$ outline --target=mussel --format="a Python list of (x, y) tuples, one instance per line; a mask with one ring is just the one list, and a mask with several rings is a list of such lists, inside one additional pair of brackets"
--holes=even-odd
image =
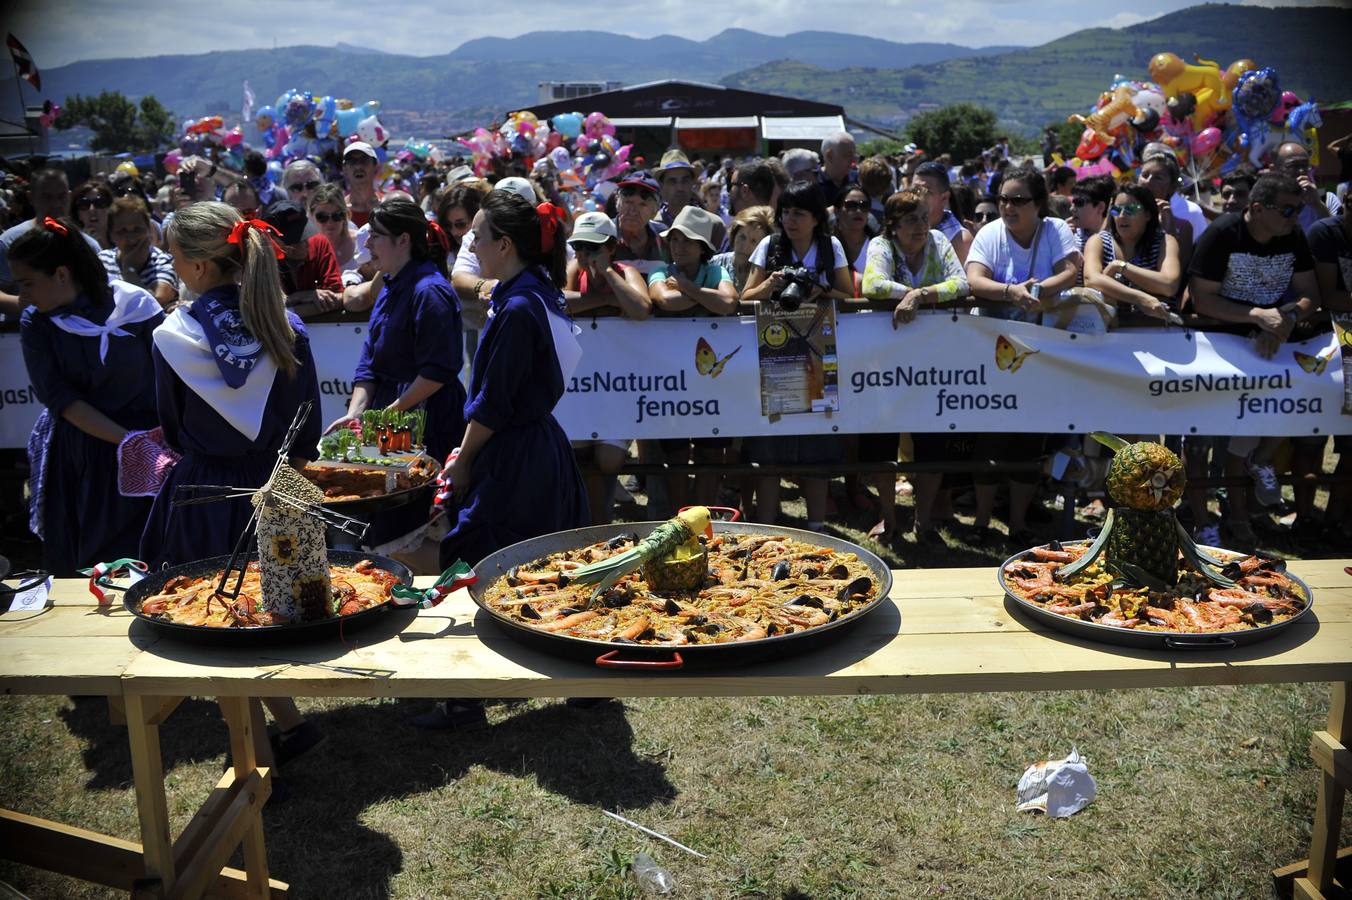
[(1260, 603), (1253, 603), (1248, 606), (1243, 608), (1242, 612), (1246, 615), (1256, 624), (1263, 625), (1271, 623), (1273, 618), (1272, 610)]
[(825, 601), (818, 597), (806, 594), (802, 594), (783, 605), (788, 606), (793, 606), (806, 607), (825, 610), (826, 606)]
[(843, 563), (832, 567), (827, 573), (828, 577), (832, 579), (839, 580), (844, 579), (849, 577), (849, 568)]
[(613, 550), (618, 549), (626, 543), (635, 544), (639, 543), (639, 538), (636, 532), (630, 532), (618, 535), (607, 541), (605, 545), (606, 549)]
[(682, 611), (680, 606), (674, 599), (666, 598), (664, 605), (664, 611), (669, 615), (677, 615)]
[(854, 595), (865, 595), (873, 588), (873, 583), (872, 579), (866, 576), (861, 576), (856, 578), (843, 587), (838, 593), (836, 599), (842, 602), (849, 602)]
[(519, 609), (522, 617), (537, 620), (541, 618), (540, 614), (528, 603), (523, 603)]
[(771, 573), (771, 578), (776, 581), (788, 579), (791, 573), (788, 561), (780, 561), (773, 566)]

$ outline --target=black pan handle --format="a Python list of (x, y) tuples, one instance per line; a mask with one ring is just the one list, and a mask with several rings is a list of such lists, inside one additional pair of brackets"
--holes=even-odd
[(1198, 640), (1181, 640), (1170, 637), (1165, 637), (1164, 641), (1166, 648), (1177, 650), (1193, 650), (1226, 649), (1234, 648), (1238, 644), (1233, 639), (1225, 637), (1216, 637)]
[(679, 652), (673, 651), (673, 658), (669, 660), (635, 660), (617, 659), (620, 650), (612, 650), (596, 658), (595, 664), (603, 668), (644, 671), (673, 670), (683, 667), (684, 660)]

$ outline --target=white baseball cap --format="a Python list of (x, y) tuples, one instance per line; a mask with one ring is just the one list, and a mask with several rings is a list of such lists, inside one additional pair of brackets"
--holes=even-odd
[(572, 233), (568, 240), (572, 243), (582, 242), (596, 244), (604, 244), (610, 240), (618, 238), (618, 231), (612, 220), (602, 212), (585, 212), (575, 220)]
[(528, 179), (517, 176), (510, 176), (497, 181), (494, 186), (494, 190), (504, 190), (516, 193), (528, 202), (534, 207), (539, 202), (534, 187)]
[(360, 153), (378, 161), (378, 157), (375, 151), (369, 143), (362, 141), (356, 141), (347, 145), (343, 152), (343, 159), (354, 153)]

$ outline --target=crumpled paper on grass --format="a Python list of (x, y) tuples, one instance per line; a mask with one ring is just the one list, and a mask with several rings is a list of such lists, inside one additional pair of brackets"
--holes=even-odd
[(1020, 812), (1042, 812), (1056, 818), (1066, 818), (1083, 809), (1096, 797), (1096, 784), (1077, 748), (1073, 747), (1070, 755), (1063, 759), (1038, 762), (1027, 769), (1019, 780), (1016, 798), (1016, 810)]

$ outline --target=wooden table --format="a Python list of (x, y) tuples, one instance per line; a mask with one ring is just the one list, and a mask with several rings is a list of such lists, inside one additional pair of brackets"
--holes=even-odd
[[(500, 631), (463, 591), (423, 612), (400, 611), (341, 640), (238, 650), (205, 647), (162, 638), (118, 607), (99, 609), (79, 580), (60, 580), (52, 591), (56, 606), (44, 612), (0, 614), (0, 690), (5, 693), (105, 695), (126, 709), (142, 840), (140, 845), (8, 812), (0, 812), (0, 854), (149, 896), (200, 896), (204, 891), (243, 896), (284, 896), (286, 885), (268, 878), (260, 810), (269, 793), (269, 772), (258, 765), (254, 742), (262, 727), (259, 697), (558, 697), (737, 696), (1064, 690), (1085, 687), (1137, 688), (1333, 681), (1328, 729), (1313, 736), (1312, 752), (1322, 771), (1309, 861), (1273, 873), (1299, 897), (1321, 898), (1333, 888), (1344, 792), (1352, 782), (1352, 753), (1341, 742), (1352, 737), (1352, 580), (1343, 570), (1349, 559), (1292, 563), (1315, 591), (1314, 616), (1268, 642), (1224, 651), (1156, 652), (1089, 644), (1013, 616), (990, 568), (897, 571), (891, 596), (847, 636), (813, 653), (741, 669), (649, 675), (617, 673), (531, 651)], [(158, 738), (159, 727), (183, 696), (217, 697), (228, 721), (233, 766), (177, 840), (169, 831)], [(221, 869), (242, 842), (245, 870)]]

